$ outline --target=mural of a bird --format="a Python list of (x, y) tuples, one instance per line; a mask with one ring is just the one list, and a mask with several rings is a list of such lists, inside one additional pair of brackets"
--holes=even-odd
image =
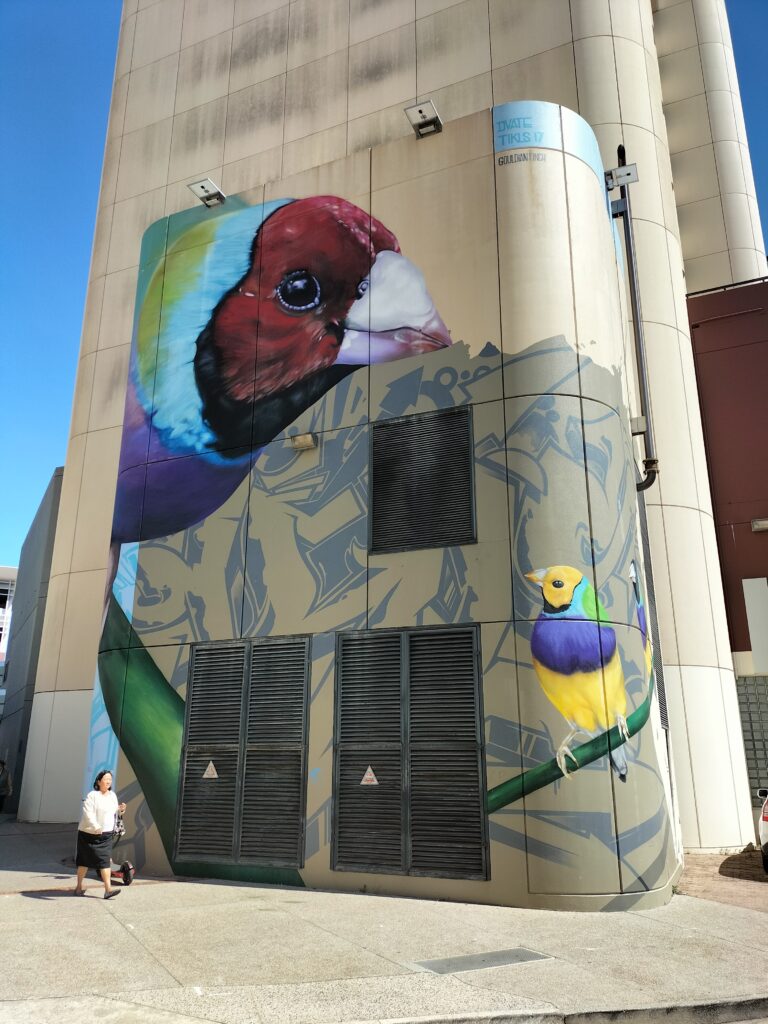
[(653, 655), (652, 643), (643, 596), (640, 584), (636, 563), (632, 560), (629, 573), (635, 598), (637, 619), (643, 643), (644, 656), (646, 672), (646, 678), (650, 677), (652, 667)]
[(134, 337), (112, 535), (114, 559), (121, 543), (158, 538), (197, 524), (221, 505), (245, 477), (255, 454), (346, 375), (362, 366), (435, 351), (451, 344), (450, 334), (436, 310), (420, 270), (400, 253), (397, 239), (383, 224), (354, 204), (330, 195), (297, 200), (277, 200), (196, 224), (172, 244), (147, 285)]
[[(531, 647), (534, 668), (545, 695), (568, 722), (570, 730), (558, 748), (556, 758), (563, 775), (569, 777), (566, 756), (573, 756), (569, 745), (578, 732), (593, 734), (617, 726), (624, 740), (629, 738), (627, 723), (627, 699), (623, 669), (614, 629), (609, 624), (608, 616), (591, 585), (580, 571), (570, 566), (560, 565), (530, 571), (524, 576), (542, 590), (543, 607), (532, 630)], [(610, 753), (611, 764), (621, 781), (626, 781), (628, 766), (623, 746)]]

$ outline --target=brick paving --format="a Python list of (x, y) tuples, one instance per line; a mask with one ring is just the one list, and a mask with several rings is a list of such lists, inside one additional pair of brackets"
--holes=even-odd
[(748, 849), (737, 854), (721, 855), (686, 853), (684, 870), (676, 888), (679, 893), (735, 906), (768, 912), (768, 876), (763, 869), (760, 851)]

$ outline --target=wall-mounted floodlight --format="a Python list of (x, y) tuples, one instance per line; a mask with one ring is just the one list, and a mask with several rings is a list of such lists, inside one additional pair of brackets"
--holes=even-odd
[(299, 451), (307, 450), (317, 448), (318, 444), (318, 437), (316, 433), (312, 432), (308, 433), (291, 435), (290, 442), (294, 450)]
[(208, 208), (222, 204), (227, 199), (225, 195), (211, 179), (207, 178), (193, 183), (189, 183), (187, 187), (192, 191), (194, 195), (204, 203)]
[(431, 99), (404, 109), (409, 121), (417, 137), (420, 138), (441, 132), (443, 127), (442, 122)]
[(761, 519), (751, 519), (751, 528), (752, 532), (764, 532), (768, 531), (768, 519), (763, 518)]

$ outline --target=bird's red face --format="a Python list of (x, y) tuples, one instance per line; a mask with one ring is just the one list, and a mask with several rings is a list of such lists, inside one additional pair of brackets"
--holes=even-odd
[(351, 202), (328, 196), (299, 200), (277, 210), (261, 226), (254, 245), (251, 265), (246, 275), (214, 313), (212, 338), (225, 392), (236, 402), (254, 401), (283, 390), (333, 364), (360, 365), (404, 357), (451, 345), (450, 336), (434, 307), (419, 270), (400, 254), (397, 239), (384, 225)]

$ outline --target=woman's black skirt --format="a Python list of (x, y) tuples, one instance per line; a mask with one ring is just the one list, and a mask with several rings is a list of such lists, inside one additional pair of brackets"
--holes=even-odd
[(113, 840), (113, 833), (103, 833), (99, 835), (95, 835), (78, 830), (77, 841), (76, 866), (91, 868), (99, 870), (110, 868)]

